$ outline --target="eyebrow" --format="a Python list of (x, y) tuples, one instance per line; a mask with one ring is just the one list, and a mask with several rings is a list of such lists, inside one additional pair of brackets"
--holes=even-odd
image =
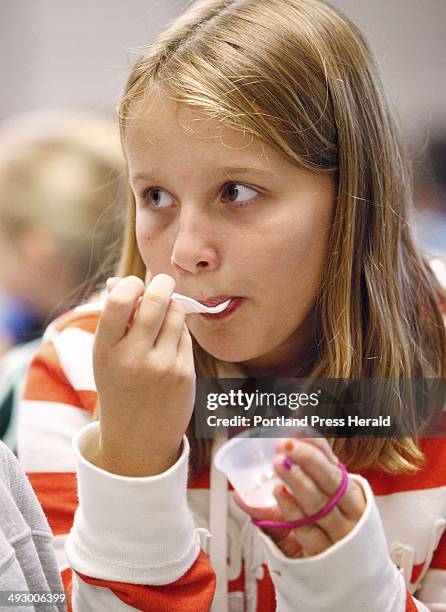
[[(251, 166), (239, 166), (233, 167), (223, 166), (221, 167), (216, 167), (214, 171), (224, 174), (236, 175), (237, 174), (254, 173), (265, 177), (266, 178), (270, 178), (274, 175), (272, 172), (264, 168), (257, 167)], [(139, 172), (131, 176), (131, 180), (134, 181), (142, 179), (152, 179), (153, 177), (150, 173), (144, 172)]]

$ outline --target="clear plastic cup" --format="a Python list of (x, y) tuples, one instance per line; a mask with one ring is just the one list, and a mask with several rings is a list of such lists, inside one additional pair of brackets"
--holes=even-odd
[[(229, 481), (245, 503), (251, 507), (261, 508), (273, 506), (277, 504), (272, 491), (276, 485), (282, 485), (283, 481), (276, 474), (272, 464), (276, 450), (276, 442), (278, 438), (293, 437), (299, 437), (294, 429), (288, 433), (284, 427), (273, 431), (260, 428), (245, 430), (221, 446), (214, 458), (215, 467), (225, 473)], [(301, 437), (304, 432), (300, 432)]]

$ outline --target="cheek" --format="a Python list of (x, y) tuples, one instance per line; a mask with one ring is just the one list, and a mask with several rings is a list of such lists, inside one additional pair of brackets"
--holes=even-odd
[(142, 245), (160, 236), (164, 229), (164, 226), (156, 216), (152, 215), (144, 208), (136, 206), (136, 222), (135, 229), (138, 245)]
[(155, 274), (162, 271), (166, 271), (170, 264), (170, 259), (172, 247), (169, 243), (168, 236), (161, 229), (154, 226), (154, 224), (142, 215), (137, 214), (136, 219), (135, 235), (138, 249), (144, 264)]
[(256, 267), (255, 277), (260, 279), (262, 292), (269, 297), (269, 301), (276, 313), (288, 311), (286, 304), (290, 305), (291, 312), (299, 311), (299, 316), (307, 312), (314, 302), (320, 286), (322, 273), (325, 264), (329, 233), (328, 227), (314, 226), (310, 228), (308, 225), (299, 227), (295, 224), (290, 226), (293, 231), (282, 231), (288, 226), (284, 223), (279, 240), (271, 241), (268, 249), (258, 251), (252, 259), (252, 265)]

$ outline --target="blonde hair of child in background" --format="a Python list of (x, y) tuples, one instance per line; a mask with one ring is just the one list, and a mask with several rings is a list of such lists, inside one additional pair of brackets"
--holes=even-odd
[(125, 173), (118, 128), (113, 120), (98, 114), (77, 110), (43, 109), (12, 117), (0, 126), (0, 249), (2, 264), (0, 271), (0, 298), (5, 310), (25, 307), (32, 314), (32, 323), (42, 328), (27, 330), (34, 341), (11, 348), (15, 343), (21, 341), (5, 323), (0, 329), (0, 437), (14, 451), (16, 446), (17, 410), (27, 365), (38, 346), (43, 329), (51, 319), (83, 300), (98, 287), (102, 286), (119, 256), (121, 219), (125, 198)]
[(44, 109), (11, 118), (0, 127), (0, 249), (3, 263), (0, 275), (0, 290), (25, 301), (47, 322), (79, 301), (82, 287), (85, 292), (91, 289), (91, 284), (102, 284), (118, 252), (119, 213), (122, 209), (125, 190), (123, 158), (119, 141), (119, 133), (113, 120), (96, 114), (71, 110), (50, 110)]

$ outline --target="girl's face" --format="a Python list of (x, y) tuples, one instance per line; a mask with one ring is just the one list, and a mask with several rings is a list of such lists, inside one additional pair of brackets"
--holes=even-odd
[(199, 344), (210, 354), (224, 361), (240, 363), (251, 373), (280, 371), (289, 362), (307, 358), (306, 350), (311, 340), (312, 310), (320, 284), (334, 206), (335, 186), (333, 178), (327, 175), (316, 175), (298, 168), (273, 149), (250, 136), (200, 114), (194, 109), (152, 96), (147, 104), (132, 107), (126, 132), (125, 145), (128, 158), (130, 183), (136, 199), (136, 234), (139, 251), (146, 266), (152, 274), (167, 273), (176, 279), (176, 291), (202, 301), (214, 296), (242, 297), (238, 307), (222, 319), (188, 314), (187, 325)]

